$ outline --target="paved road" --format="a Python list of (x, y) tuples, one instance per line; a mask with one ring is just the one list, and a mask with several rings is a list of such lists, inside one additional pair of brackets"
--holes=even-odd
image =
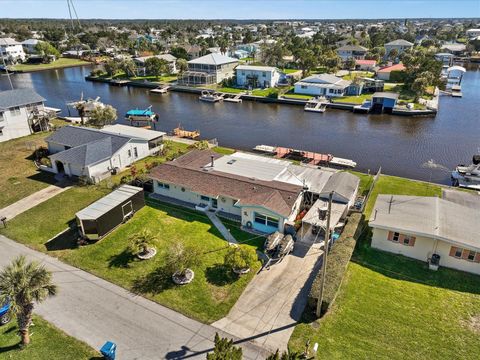
[(314, 244), (297, 241), (293, 253), (285, 258), (281, 263), (271, 266), (269, 270), (264, 270), (254, 277), (226, 317), (212, 324), (214, 326), (240, 338), (250, 338), (254, 342), (267, 349), (274, 351), (278, 348), (286, 351), (288, 342), (296, 324), (300, 319), (306, 304), (308, 295), (314, 275), (318, 272), (321, 262), (322, 251), (319, 243)]
[(0, 210), (0, 217), (5, 216), (9, 220), (13, 219), (16, 216), (26, 211), (63, 192), (67, 190), (71, 187), (68, 183), (62, 182), (54, 185), (51, 185), (28, 196)]
[[(39, 306), (35, 312), (67, 333), (85, 342), (97, 350), (107, 339), (118, 344), (118, 360), (139, 359), (204, 359), (206, 353), (212, 349), (215, 332), (220, 331), (211, 326), (200, 323), (153, 302), (134, 295), (119, 287), (83, 271), (63, 263), (56, 259), (30, 249), (0, 235), (0, 267), (4, 266), (17, 256), (21, 254), (42, 262), (54, 273), (54, 281), (59, 287), (59, 294)], [(245, 359), (264, 359), (267, 355), (266, 351), (244, 340), (234, 339), (243, 347)]]

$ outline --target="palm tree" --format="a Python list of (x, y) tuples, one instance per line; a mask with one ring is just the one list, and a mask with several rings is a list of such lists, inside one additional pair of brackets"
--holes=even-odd
[(28, 262), (24, 256), (20, 256), (13, 260), (11, 264), (5, 267), (0, 274), (0, 304), (7, 300), (11, 305), (11, 310), (16, 316), (22, 345), (27, 345), (30, 343), (29, 328), (32, 322), (32, 316), (35, 303), (41, 303), (49, 297), (57, 294), (57, 287), (52, 282), (52, 274), (44, 266), (37, 262)]

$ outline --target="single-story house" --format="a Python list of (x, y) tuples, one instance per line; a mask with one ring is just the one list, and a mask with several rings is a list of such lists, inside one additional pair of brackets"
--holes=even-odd
[(344, 45), (336, 50), (338, 56), (343, 60), (341, 61), (345, 61), (349, 59), (364, 59), (366, 54), (368, 51), (368, 49), (362, 46), (356, 45)]
[(154, 181), (154, 197), (199, 209), (214, 210), (220, 215), (239, 221), (244, 227), (264, 233), (283, 232), (292, 224), (300, 211), (313, 205), (316, 200), (327, 197), (330, 191), (337, 191), (335, 201), (341, 202), (347, 207), (354, 203), (360, 179), (351, 174), (330, 169), (320, 169), (313, 167), (295, 165), (288, 161), (263, 157), (252, 154), (238, 152), (231, 155), (221, 155), (209, 150), (194, 150), (176, 159), (160, 165), (150, 171), (150, 176)]
[(0, 142), (28, 135), (36, 131), (42, 130), (40, 123), (36, 123), (33, 114), (36, 113), (40, 114), (44, 112), (44, 105), (45, 99), (38, 94), (32, 89), (20, 89), (0, 91)]
[(160, 55), (156, 55), (141, 57), (134, 58), (133, 60), (137, 66), (139, 70), (145, 74), (145, 62), (147, 59), (155, 57), (159, 59), (163, 60), (167, 62), (169, 66), (169, 72), (172, 73), (177, 73), (176, 64), (176, 60), (178, 59), (174, 56), (170, 54), (162, 54)]
[(213, 53), (215, 54), (210, 54), (188, 61), (188, 70), (183, 73), (179, 76), (178, 83), (184, 85), (204, 85), (221, 83), (223, 80), (231, 78), (235, 75), (235, 68), (238, 64), (238, 59), (229, 57), (221, 54)]
[(360, 59), (356, 59), (355, 62), (355, 70), (368, 71), (374, 71), (374, 69), (376, 66), (376, 60), (370, 60)]
[(403, 71), (405, 70), (405, 66), (401, 63), (393, 65), (389, 66), (387, 66), (382, 68), (377, 71), (377, 79), (386, 81), (390, 80), (390, 76), (392, 71), (396, 71), (398, 72)]
[(298, 94), (303, 94), (317, 96), (334, 97), (338, 97), (345, 96), (348, 92), (347, 90), (351, 84), (351, 81), (345, 80), (341, 78), (331, 74), (319, 74), (310, 76), (299, 81), (294, 84), (294, 92)]
[(124, 169), (136, 161), (160, 151), (160, 142), (165, 133), (144, 129), (131, 128), (124, 125), (115, 125), (104, 130), (73, 126), (66, 126), (59, 129), (54, 133), (46, 138), (52, 166), (48, 171), (55, 173), (62, 173), (68, 176), (84, 176), (94, 183), (108, 177), (113, 173)]
[(372, 247), (413, 258), (418, 260), (431, 262), (432, 257), (439, 259), (439, 265), (477, 274), (480, 274), (480, 236), (477, 225), (480, 221), (480, 212), (467, 206), (444, 199), (433, 197), (394, 195), (378, 195), (369, 223), (373, 230)]
[(454, 55), (460, 56), (464, 54), (466, 50), (466, 46), (465, 44), (457, 43), (448, 43), (450, 44), (445, 44), (441, 46), (441, 50), (447, 52), (448, 52)]
[(275, 67), (265, 66), (260, 66), (240, 65), (235, 68), (236, 74), (236, 79), (237, 85), (241, 87), (262, 88), (276, 87), (280, 81), (282, 74), (279, 69)]

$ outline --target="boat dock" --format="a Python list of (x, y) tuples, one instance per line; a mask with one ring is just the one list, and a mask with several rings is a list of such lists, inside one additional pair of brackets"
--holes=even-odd
[(296, 160), (311, 165), (329, 165), (353, 168), (357, 165), (353, 160), (336, 157), (330, 154), (324, 154), (307, 151), (281, 147), (275, 147), (267, 145), (257, 145), (252, 149), (255, 151), (275, 156), (277, 158)]
[(451, 96), (454, 97), (462, 97), (461, 86), (462, 85), (453, 85), (451, 88)]
[(184, 129), (179, 125), (177, 128), (173, 129), (173, 135), (176, 137), (181, 138), (185, 138), (194, 140), (200, 137), (200, 133), (198, 130), (190, 131)]
[(314, 99), (310, 100), (305, 104), (304, 111), (312, 112), (323, 113), (325, 112), (327, 107), (328, 101), (326, 98), (321, 98), (319, 99)]
[(222, 96), (224, 101), (229, 102), (237, 103), (241, 103), (242, 101), (241, 97), (246, 93), (241, 92), (243, 93), (234, 94), (226, 93), (221, 93)]
[(130, 83), (130, 80), (120, 79), (118, 80), (111, 80), (110, 84), (114, 86), (124, 86)]
[(170, 86), (160, 86), (156, 88), (150, 90), (150, 93), (162, 94), (166, 94), (170, 88)]

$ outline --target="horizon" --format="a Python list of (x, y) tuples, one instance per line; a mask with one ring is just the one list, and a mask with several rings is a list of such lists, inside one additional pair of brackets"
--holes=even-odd
[[(188, 21), (202, 20), (209, 21), (278, 21), (287, 20), (297, 21), (383, 20), (418, 19), (438, 20), (447, 19), (480, 19), (480, 0), (460, 0), (456, 1), (440, 0), (368, 0), (364, 1), (344, 0), (266, 0), (262, 1), (246, 0), (206, 0), (202, 1), (184, 0), (138, 0), (134, 2), (127, 0), (73, 0), (78, 19), (87, 20), (128, 20), (133, 21), (150, 20), (177, 21), (181, 20)], [(70, 18), (67, 2), (63, 0), (0, 0), (2, 11), (2, 19), (15, 20), (66, 20)], [(92, 13), (92, 5), (95, 5), (94, 16), (85, 15)], [(195, 8), (195, 14), (191, 13)], [(215, 14), (211, 13), (215, 8)], [(252, 12), (257, 13), (253, 17)], [(315, 12), (315, 16), (309, 15)], [(238, 14), (248, 14), (244, 16)]]

